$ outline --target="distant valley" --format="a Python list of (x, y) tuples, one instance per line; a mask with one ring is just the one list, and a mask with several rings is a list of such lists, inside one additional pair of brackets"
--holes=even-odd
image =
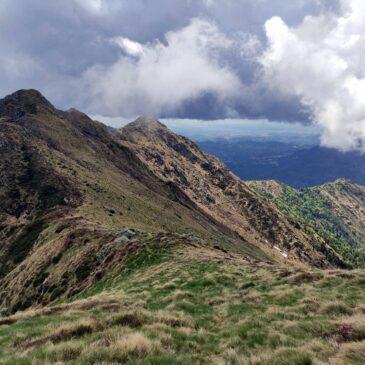
[(342, 178), (348, 179), (356, 183), (365, 184), (365, 155), (358, 152), (348, 152), (344, 153), (337, 150), (319, 146), (315, 144), (302, 143), (288, 141), (284, 142), (267, 139), (243, 138), (237, 138), (200, 141), (198, 143), (202, 150), (219, 158), (238, 176), (244, 180), (277, 180), (297, 188), (319, 185)]

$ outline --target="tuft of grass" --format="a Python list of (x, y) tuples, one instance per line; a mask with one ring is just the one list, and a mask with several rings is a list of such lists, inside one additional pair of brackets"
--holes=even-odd
[(309, 354), (296, 349), (292, 349), (288, 348), (289, 349), (280, 349), (276, 351), (266, 364), (269, 365), (312, 365), (313, 363), (312, 358)]
[(110, 319), (110, 324), (116, 326), (124, 326), (132, 328), (138, 328), (142, 326), (146, 321), (146, 317), (139, 313), (128, 313), (126, 314), (119, 314), (115, 316)]
[(33, 339), (18, 344), (19, 348), (26, 349), (31, 348), (48, 342), (57, 343), (75, 338), (78, 338), (90, 334), (96, 329), (96, 325), (93, 321), (82, 320), (72, 324), (64, 325), (57, 329), (52, 333)]
[(322, 312), (330, 316), (349, 315), (353, 314), (353, 310), (347, 305), (343, 303), (339, 302), (333, 302), (331, 303), (325, 304), (322, 309)]
[(56, 362), (69, 362), (75, 360), (79, 357), (82, 352), (83, 347), (81, 343), (65, 342), (66, 343), (55, 344), (57, 345), (51, 344), (45, 348), (45, 352), (47, 353), (47, 357), (49, 361)]
[(342, 346), (340, 350), (340, 352), (336, 358), (336, 365), (362, 365), (364, 364), (365, 354), (365, 341), (361, 341), (363, 342), (353, 342), (347, 343)]
[(120, 363), (124, 363), (130, 360), (130, 361), (144, 358), (159, 351), (159, 343), (155, 341), (151, 341), (148, 337), (141, 333), (137, 332), (135, 333), (127, 334), (120, 337), (115, 340), (108, 348), (101, 351), (92, 353), (90, 357), (91, 359), (99, 357), (99, 361), (106, 361)]

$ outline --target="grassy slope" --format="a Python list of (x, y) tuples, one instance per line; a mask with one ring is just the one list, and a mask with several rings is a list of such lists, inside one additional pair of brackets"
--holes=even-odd
[(99, 363), (164, 364), (270, 364), (278, 365), (335, 364), (362, 364), (365, 357), (365, 272), (289, 270), (281, 267), (248, 262), (238, 255), (230, 255), (218, 250), (205, 249), (197, 240), (169, 234), (143, 238), (143, 248), (130, 254), (119, 268), (97, 284), (67, 302), (61, 302), (48, 307), (22, 312), (0, 320), (0, 364), (41, 364), (46, 363), (95, 364)]
[[(348, 262), (355, 267), (365, 267), (365, 240), (362, 232), (349, 224), (350, 219), (347, 219), (338, 215), (334, 204), (333, 190), (339, 192), (343, 191), (346, 197), (346, 192), (342, 190), (351, 187), (351, 183), (347, 183), (341, 180), (333, 183), (311, 188), (298, 190), (290, 187), (284, 184), (272, 182), (271, 184), (276, 184), (281, 186), (275, 186), (273, 192), (269, 189), (261, 190), (263, 187), (260, 182), (250, 182), (250, 186), (255, 188), (260, 194), (273, 201), (283, 212), (300, 220), (304, 223), (308, 232), (314, 231), (322, 237)], [(343, 216), (346, 212), (346, 206), (343, 206), (341, 210)], [(353, 209), (359, 209), (358, 203)]]
[[(264, 260), (270, 260), (259, 248), (240, 240), (238, 236), (215, 222), (193, 205), (183, 199), (165, 183), (153, 176), (131, 151), (115, 142), (108, 133), (106, 127), (77, 111), (63, 112), (41, 108), (37, 114), (26, 114), (19, 119), (14, 120), (10, 117), (0, 123), (0, 136), (7, 141), (0, 163), (1, 177), (5, 175), (5, 184), (0, 189), (0, 196), (4, 198), (0, 205), (0, 234), (7, 239), (0, 247), (0, 309), (7, 313), (26, 308), (35, 303), (47, 304), (60, 296), (67, 296), (84, 285), (90, 285), (91, 274), (104, 275), (108, 267), (102, 272), (97, 273), (103, 259), (99, 251), (112, 255), (115, 249), (112, 242), (117, 231), (127, 226), (141, 229), (151, 232), (167, 231), (178, 232), (193, 232), (213, 246), (218, 242), (222, 246)], [(66, 197), (76, 195), (75, 203), (66, 203), (63, 197), (40, 187), (44, 186), (59, 187), (61, 192), (67, 191), (60, 182), (67, 181), (71, 191)], [(19, 105), (34, 103), (39, 106), (39, 95), (25, 92), (24, 100)], [(23, 181), (18, 199), (14, 200), (13, 182), (19, 180)], [(3, 212), (8, 205), (23, 214), (19, 219), (8, 213)], [(23, 150), (32, 153), (32, 164), (23, 161)], [(88, 276), (77, 275), (85, 266), (90, 268)], [(29, 200), (27, 214), (23, 213), (23, 201)], [(60, 231), (60, 223), (67, 225)], [(29, 176), (35, 177), (30, 182)], [(63, 205), (59, 206), (59, 199)]]

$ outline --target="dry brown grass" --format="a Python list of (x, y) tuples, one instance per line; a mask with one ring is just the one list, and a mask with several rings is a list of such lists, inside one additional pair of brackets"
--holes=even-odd
[(158, 351), (160, 344), (156, 341), (151, 340), (143, 334), (138, 332), (129, 334), (125, 335), (119, 338), (110, 346), (109, 350), (112, 358), (117, 361), (125, 361), (128, 355), (133, 355), (137, 357), (141, 356), (145, 356), (152, 353)]
[(359, 365), (364, 364), (365, 360), (365, 340), (360, 342), (352, 342), (343, 344), (340, 348), (338, 355), (332, 360), (331, 364), (338, 365), (351, 365), (349, 364)]
[(116, 296), (109, 294), (102, 294), (86, 299), (77, 300), (71, 303), (67, 303), (40, 308), (31, 308), (27, 310), (15, 313), (17, 314), (4, 317), (0, 317), (0, 325), (9, 325), (21, 321), (37, 317), (49, 316), (62, 313), (68, 315), (76, 314), (95, 309), (96, 308), (114, 310), (120, 309), (120, 303), (124, 293), (121, 292)]
[(79, 338), (88, 335), (97, 330), (102, 330), (101, 324), (93, 320), (89, 319), (82, 319), (84, 320), (79, 320), (74, 323), (70, 324), (63, 325), (59, 327), (55, 327), (53, 324), (49, 329), (49, 334), (42, 336), (16, 344), (20, 349), (24, 350), (47, 343), (47, 342), (56, 343), (69, 340), (75, 338)]
[(159, 311), (154, 314), (153, 319), (154, 317), (154, 321), (162, 323), (167, 325), (171, 327), (180, 327), (192, 325), (192, 320), (185, 314), (181, 312), (177, 312)]

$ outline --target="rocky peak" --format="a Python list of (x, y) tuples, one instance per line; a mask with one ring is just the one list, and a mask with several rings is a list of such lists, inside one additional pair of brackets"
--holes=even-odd
[(156, 119), (152, 117), (146, 116), (142, 116), (138, 118), (133, 122), (130, 123), (124, 128), (129, 129), (137, 129), (145, 131), (153, 131), (159, 129), (163, 129), (167, 130), (167, 127)]
[(170, 130), (163, 124), (154, 118), (145, 116), (141, 116), (134, 121), (128, 124), (122, 128), (118, 130), (118, 134), (121, 139), (134, 142), (140, 141), (142, 139), (147, 139), (150, 141), (158, 139), (166, 135), (172, 134)]
[(11, 94), (0, 100), (0, 117), (8, 117), (16, 119), (20, 118), (27, 114), (35, 114), (41, 112), (49, 112), (54, 113), (56, 110), (52, 104), (37, 90), (30, 89), (28, 90), (20, 90), (12, 94)]
[(124, 142), (131, 145), (139, 150), (142, 149), (149, 159), (154, 156), (160, 162), (162, 156), (170, 156), (171, 160), (177, 159), (182, 163), (182, 159), (194, 163), (201, 159), (205, 159), (205, 156), (193, 142), (182, 136), (176, 134), (159, 121), (150, 117), (141, 117), (136, 120), (119, 129), (117, 133), (119, 139)]

